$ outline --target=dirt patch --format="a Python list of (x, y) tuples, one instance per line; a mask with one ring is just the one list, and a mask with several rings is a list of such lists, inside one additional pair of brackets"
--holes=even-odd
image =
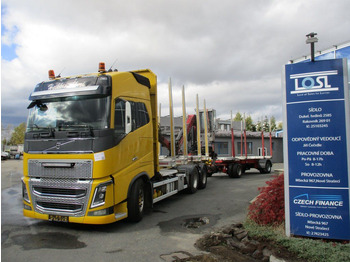
[(178, 232), (195, 233), (199, 233), (204, 232), (215, 225), (219, 217), (215, 215), (211, 215), (203, 214), (202, 215), (192, 216), (185, 216), (177, 217), (171, 220), (167, 221), (163, 221), (158, 224), (162, 232), (168, 233), (169, 232)]
[(210, 222), (209, 218), (205, 217), (201, 217), (197, 218), (194, 218), (186, 219), (184, 225), (187, 228), (198, 228), (204, 225), (210, 224), (208, 223)]
[(248, 236), (248, 232), (244, 228), (241, 223), (228, 226), (217, 231), (205, 235), (196, 242), (196, 247), (204, 251), (208, 252), (208, 254), (176, 260), (176, 261), (187, 262), (191, 261), (198, 262), (221, 262), (238, 261), (242, 262), (273, 261), (303, 262), (306, 260), (299, 259), (295, 254), (290, 252), (286, 249), (278, 246), (274, 243), (263, 239), (253, 239)]

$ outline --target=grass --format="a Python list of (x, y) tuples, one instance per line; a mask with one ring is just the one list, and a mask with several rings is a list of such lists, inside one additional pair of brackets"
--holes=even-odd
[(337, 242), (326, 241), (319, 239), (302, 238), (288, 237), (284, 234), (284, 225), (276, 227), (270, 226), (261, 226), (257, 224), (250, 220), (247, 220), (244, 224), (245, 229), (247, 230), (250, 237), (255, 238), (262, 239), (260, 238), (266, 239), (275, 243), (279, 246), (286, 248), (289, 251), (295, 254), (300, 258), (308, 261), (321, 262), (335, 262), (350, 261), (350, 243), (344, 244)]

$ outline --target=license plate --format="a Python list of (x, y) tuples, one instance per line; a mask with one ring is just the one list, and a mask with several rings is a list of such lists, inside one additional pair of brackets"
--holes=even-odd
[(53, 215), (49, 215), (49, 221), (58, 222), (63, 222), (68, 223), (69, 221), (69, 217), (67, 216)]

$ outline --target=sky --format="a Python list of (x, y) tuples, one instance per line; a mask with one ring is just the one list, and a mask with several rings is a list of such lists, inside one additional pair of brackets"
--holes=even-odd
[(95, 1), (91, 0), (33, 0), (29, 1), (17, 0), (1, 0), (1, 122), (3, 126), (9, 124), (17, 125), (26, 121), (27, 114), (28, 98), (37, 83), (48, 80), (48, 69), (54, 69), (56, 74), (66, 76), (97, 72), (99, 62), (105, 62), (107, 68), (112, 66), (120, 71), (127, 71), (146, 68), (151, 69), (158, 77), (158, 101), (162, 106), (162, 115), (168, 115), (168, 83), (170, 77), (172, 82), (175, 117), (182, 115), (181, 101), (181, 88), (185, 85), (187, 114), (194, 114), (197, 93), (201, 109), (205, 98), (207, 108), (214, 108), (218, 117), (225, 119), (230, 118), (230, 111), (250, 115), (255, 122), (266, 116), (274, 116), (277, 121), (282, 121), (282, 68), (288, 61), (310, 53), (310, 46), (305, 43), (307, 33), (316, 32), (319, 40), (316, 44), (316, 50), (322, 50), (350, 40), (350, 21), (349, 16), (350, 0), (263, 0), (210, 0), (206, 1), (192, 0), (165, 1), (161, 0), (132, 0), (128, 1), (114, 0)]

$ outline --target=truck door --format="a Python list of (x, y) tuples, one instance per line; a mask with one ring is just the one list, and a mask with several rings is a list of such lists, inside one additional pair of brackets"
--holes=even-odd
[(152, 141), (152, 125), (145, 104), (141, 102), (128, 101), (117, 97), (115, 104), (114, 136), (116, 140), (117, 144), (114, 150), (115, 181), (121, 185), (116, 192), (116, 199), (124, 200), (129, 184), (134, 177), (140, 173), (146, 171), (149, 166), (153, 167), (152, 161), (153, 157), (152, 151), (153, 147)]

